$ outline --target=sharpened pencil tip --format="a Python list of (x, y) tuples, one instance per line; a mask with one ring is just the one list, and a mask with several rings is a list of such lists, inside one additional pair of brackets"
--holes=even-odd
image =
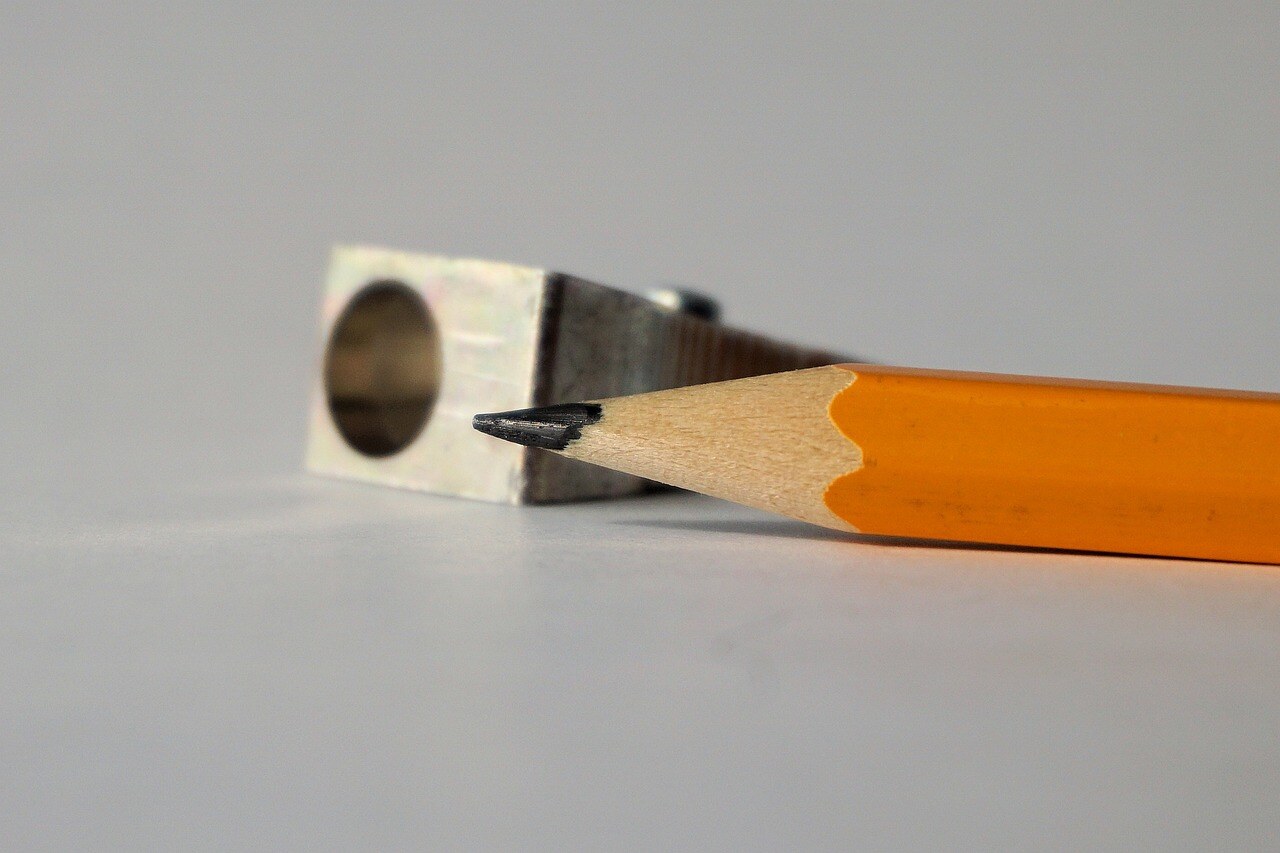
[(483, 433), (508, 441), (526, 446), (554, 450), (564, 450), (568, 444), (581, 436), (582, 428), (600, 421), (602, 413), (601, 405), (593, 403), (573, 403), (496, 413), (483, 413), (473, 416), (473, 427)]

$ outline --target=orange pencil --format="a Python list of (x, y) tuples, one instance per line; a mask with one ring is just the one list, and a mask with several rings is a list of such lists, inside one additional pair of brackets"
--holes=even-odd
[(847, 364), (596, 401), (476, 416), (475, 428), (501, 438), (841, 530), (893, 536), (1280, 564), (1280, 394), (1010, 376)]

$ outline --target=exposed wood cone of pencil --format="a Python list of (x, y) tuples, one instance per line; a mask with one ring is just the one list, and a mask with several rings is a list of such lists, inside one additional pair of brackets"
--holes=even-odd
[(1280, 564), (1280, 394), (994, 375), (846, 364), (581, 403), (475, 416), (475, 427), (490, 435), (835, 529), (887, 536)]

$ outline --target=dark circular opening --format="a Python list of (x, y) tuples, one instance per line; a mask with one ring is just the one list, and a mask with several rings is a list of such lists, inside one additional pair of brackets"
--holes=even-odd
[(335, 325), (325, 355), (324, 380), (328, 406), (338, 431), (354, 450), (374, 458), (394, 455), (413, 441), (426, 425), (439, 390), (442, 373), (442, 358), (438, 330), (427, 306), (413, 290), (398, 281), (381, 281), (368, 285), (353, 298)]

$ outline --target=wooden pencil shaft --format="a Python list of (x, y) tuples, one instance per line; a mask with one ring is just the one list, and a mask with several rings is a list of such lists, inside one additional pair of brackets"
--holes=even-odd
[(580, 436), (564, 443), (564, 455), (839, 529), (886, 535), (1243, 561), (1280, 562), (1280, 395), (853, 365), (841, 365), (600, 401), (599, 419), (580, 425)]

